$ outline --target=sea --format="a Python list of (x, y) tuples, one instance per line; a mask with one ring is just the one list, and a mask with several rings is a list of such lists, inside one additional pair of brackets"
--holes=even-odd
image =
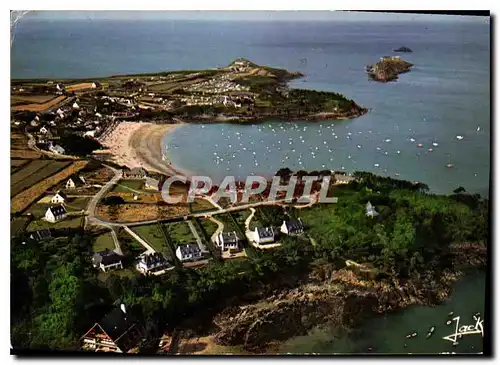
[[(461, 185), (469, 192), (489, 196), (491, 124), (490, 103), (490, 22), (488, 17), (453, 17), (446, 20), (428, 15), (405, 21), (388, 17), (375, 21), (354, 19), (329, 21), (215, 20), (143, 19), (46, 19), (27, 16), (15, 25), (11, 50), (11, 78), (78, 78), (191, 69), (205, 69), (225, 66), (240, 56), (255, 63), (302, 72), (306, 76), (290, 83), (290, 87), (339, 92), (370, 110), (367, 114), (352, 120), (311, 122), (269, 120), (259, 124), (240, 125), (218, 124), (183, 125), (164, 137), (163, 151), (174, 164), (194, 174), (209, 176), (217, 182), (230, 175), (243, 179), (249, 175), (270, 176), (281, 167), (310, 170), (369, 171), (386, 176), (426, 183), (433, 193), (448, 194)], [(374, 319), (363, 327), (362, 335), (351, 336), (341, 341), (331, 333), (319, 330), (287, 344), (286, 350), (292, 352), (364, 352), (370, 348), (377, 353), (470, 352), (480, 351), (480, 335), (466, 336), (469, 344), (452, 347), (451, 342), (441, 339), (446, 333), (444, 313), (455, 311), (465, 325), (472, 324), (472, 314), (484, 311), (485, 273), (468, 276), (456, 286), (451, 301), (436, 308), (415, 306), (401, 312)], [(379, 83), (369, 80), (364, 70), (366, 65), (377, 62), (382, 56), (395, 55), (393, 48), (409, 46), (414, 52), (399, 54), (414, 65), (410, 72), (402, 75), (393, 83)], [(428, 340), (422, 339), (425, 327), (438, 325), (435, 336)], [(418, 337), (407, 340), (405, 334), (418, 330)]]

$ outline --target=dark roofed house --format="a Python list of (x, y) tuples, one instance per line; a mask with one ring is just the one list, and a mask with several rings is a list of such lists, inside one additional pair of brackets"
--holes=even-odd
[(141, 167), (136, 167), (131, 169), (125, 170), (123, 172), (123, 178), (128, 179), (145, 179), (147, 176), (147, 172)]
[(154, 271), (158, 271), (167, 268), (171, 266), (167, 259), (159, 252), (154, 252), (156, 253), (142, 255), (138, 261), (137, 266), (138, 270), (145, 274)]
[(66, 202), (68, 198), (66, 194), (65, 193), (61, 191), (57, 191), (55, 195), (51, 198), (51, 202), (52, 204), (56, 204), (65, 203)]
[(92, 259), (92, 264), (93, 262), (94, 267), (98, 267), (105, 272), (112, 269), (123, 268), (122, 261), (122, 257), (113, 251), (107, 250), (95, 253)]
[(30, 234), (29, 238), (36, 241), (41, 241), (45, 239), (51, 238), (51, 234), (50, 230), (46, 229), (42, 229), (42, 230), (35, 231)]
[(223, 251), (228, 250), (226, 249), (236, 250), (241, 248), (241, 239), (234, 230), (231, 232), (222, 232), (216, 237), (215, 242), (218, 248), (219, 248)]
[(122, 309), (116, 308), (107, 315), (99, 322), (94, 325), (81, 339), (81, 346), (83, 350), (99, 352), (115, 352), (120, 353), (135, 352), (134, 349), (138, 348), (141, 342), (146, 336), (146, 332), (143, 326), (134, 319), (131, 315), (127, 313), (123, 304)]
[(273, 227), (256, 227), (254, 233), (255, 241), (259, 244), (273, 243), (275, 240), (275, 233)]
[(56, 205), (58, 206), (53, 206), (48, 208), (45, 214), (45, 220), (49, 222), (54, 223), (63, 219), (67, 216), (67, 212), (63, 205)]
[(294, 235), (303, 233), (304, 229), (304, 226), (300, 218), (297, 220), (293, 220), (283, 221), (283, 223), (280, 229), (281, 231), (282, 232), (288, 235)]
[(200, 249), (196, 243), (189, 243), (191, 244), (179, 245), (176, 250), (176, 255), (180, 261), (195, 260), (201, 259), (202, 255), (202, 253)]

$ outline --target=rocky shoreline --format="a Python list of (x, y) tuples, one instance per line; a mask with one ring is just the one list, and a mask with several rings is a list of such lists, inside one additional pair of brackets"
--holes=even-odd
[(236, 305), (225, 309), (214, 318), (214, 323), (219, 329), (212, 337), (217, 345), (228, 346), (238, 346), (251, 353), (264, 353), (278, 343), (296, 336), (304, 335), (314, 328), (320, 326), (328, 326), (332, 328), (340, 328), (348, 332), (374, 313), (387, 313), (400, 310), (410, 305), (419, 304), (435, 306), (450, 296), (451, 287), (467, 269), (485, 267), (487, 259), (487, 251), (485, 246), (481, 244), (452, 245), (451, 250), (453, 257), (453, 268), (442, 270), (438, 273), (429, 271), (407, 280), (388, 279), (377, 281), (370, 277), (369, 273), (358, 270), (344, 269), (336, 270), (327, 265), (317, 269), (310, 274), (308, 281), (292, 289), (278, 291), (254, 303), (241, 306)]

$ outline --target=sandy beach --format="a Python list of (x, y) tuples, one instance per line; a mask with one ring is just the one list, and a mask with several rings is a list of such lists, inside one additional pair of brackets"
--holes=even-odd
[(189, 171), (184, 171), (181, 167), (172, 165), (169, 161), (163, 160), (162, 149), (162, 142), (164, 135), (171, 132), (176, 128), (182, 125), (182, 123), (170, 124), (158, 124), (138, 122), (121, 122), (112, 132), (107, 135), (101, 143), (106, 148), (102, 152), (114, 156), (110, 159), (117, 164), (126, 166), (130, 168), (141, 167), (149, 171), (153, 171), (171, 176), (178, 175), (190, 176)]

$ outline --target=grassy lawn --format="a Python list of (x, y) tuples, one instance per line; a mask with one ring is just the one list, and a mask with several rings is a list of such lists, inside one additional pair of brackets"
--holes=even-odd
[(112, 276), (124, 277), (132, 278), (140, 274), (135, 270), (131, 268), (124, 268), (124, 269), (108, 271), (109, 272), (104, 272), (100, 271), (98, 275), (98, 279), (102, 282), (106, 282), (107, 279)]
[(240, 227), (242, 231), (245, 231), (245, 221), (251, 213), (250, 210), (246, 209), (248, 210), (243, 210), (231, 213)]
[(159, 227), (155, 224), (146, 225), (131, 227), (132, 230), (149, 244), (156, 250), (161, 252), (167, 255), (169, 251), (168, 250), (167, 244), (164, 239), (162, 234), (159, 229)]
[(112, 251), (115, 247), (113, 239), (111, 233), (108, 232), (100, 235), (96, 238), (93, 244), (93, 252), (98, 252), (103, 251), (107, 249)]
[(120, 180), (112, 191), (115, 192), (119, 192), (130, 193), (134, 191), (132, 190), (142, 191), (142, 189), (144, 185), (144, 181), (142, 180)]
[(31, 205), (27, 211), (29, 213), (33, 214), (34, 217), (38, 219), (44, 217), (47, 210), (51, 205), (52, 204), (38, 203), (39, 202), (36, 203)]
[(220, 221), (224, 224), (224, 232), (230, 232), (234, 231), (239, 232), (237, 228), (237, 226), (236, 228), (233, 221), (227, 212), (223, 214), (219, 214), (213, 217), (216, 219)]
[(217, 224), (212, 221), (208, 219), (204, 219), (200, 218), (199, 221), (205, 230), (208, 236), (210, 237), (214, 234), (217, 229)]
[(194, 242), (196, 240), (190, 229), (188, 224), (185, 222), (177, 222), (175, 223), (169, 223), (164, 226), (166, 226), (171, 237), (173, 241), (176, 246), (182, 244)]
[(70, 218), (54, 223), (47, 222), (43, 220), (35, 220), (30, 223), (27, 228), (26, 231), (30, 232), (42, 229), (48, 229), (52, 228), (56, 229), (65, 228), (77, 228), (82, 226), (84, 219), (83, 215), (79, 217)]
[(75, 198), (69, 198), (69, 200), (65, 205), (66, 208), (68, 212), (79, 212), (82, 210), (86, 209), (87, 205), (91, 198), (85, 197), (79, 197)]

